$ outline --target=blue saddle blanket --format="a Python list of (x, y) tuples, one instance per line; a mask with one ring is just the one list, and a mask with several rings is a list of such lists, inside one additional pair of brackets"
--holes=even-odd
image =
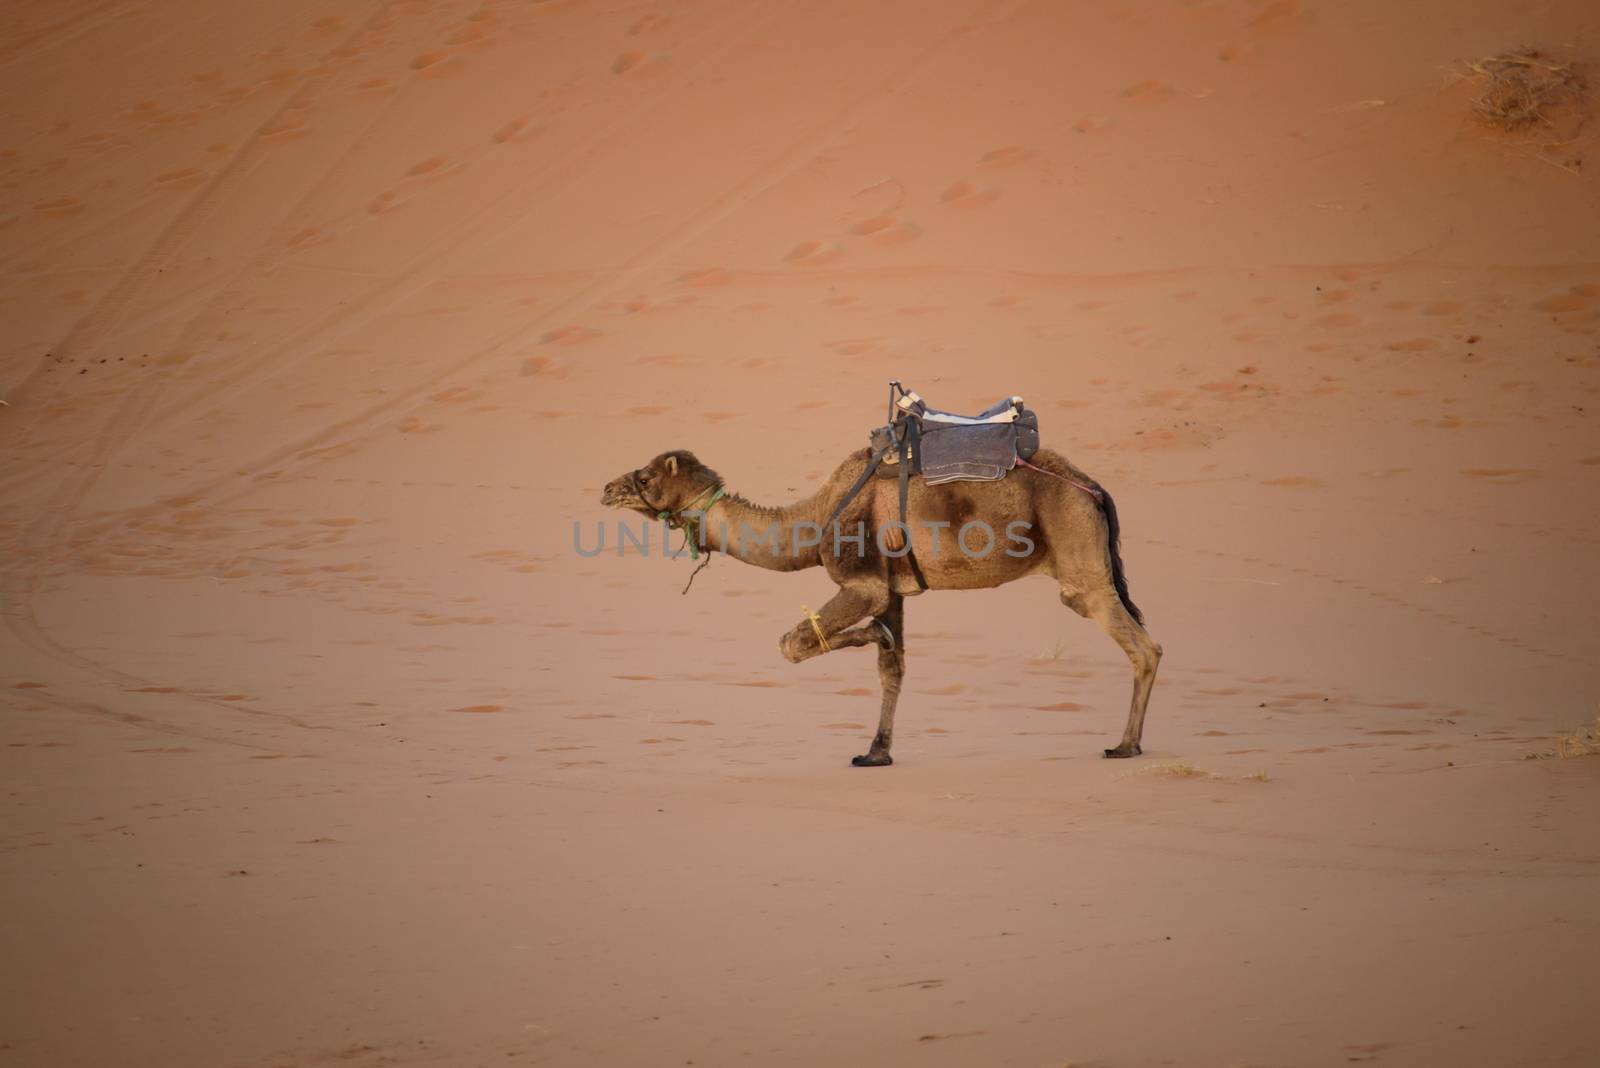
[(1015, 465), (1017, 458), (1017, 427), (1010, 423), (987, 423), (972, 425), (941, 425), (925, 419), (920, 438), (920, 468), (925, 484), (932, 485), (956, 481), (986, 481), (1002, 479)]

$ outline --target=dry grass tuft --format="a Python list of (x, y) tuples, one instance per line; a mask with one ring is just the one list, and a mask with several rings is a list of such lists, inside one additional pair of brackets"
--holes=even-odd
[(1063, 638), (1057, 638), (1053, 646), (1040, 652), (1034, 659), (1039, 660), (1045, 660), (1056, 661), (1061, 659), (1067, 650), (1067, 641)]
[(1243, 777), (1245, 780), (1266, 783), (1272, 780), (1266, 771), (1261, 770)]
[(1553, 113), (1565, 107), (1582, 108), (1586, 82), (1581, 72), (1573, 65), (1556, 61), (1533, 47), (1515, 50), (1464, 62), (1466, 77), (1482, 83), (1482, 91), (1471, 103), (1473, 114), (1483, 124), (1502, 131), (1517, 132), (1536, 127), (1554, 127)]
[(1159, 774), (1174, 778), (1195, 778), (1208, 777), (1210, 773), (1187, 762), (1181, 761), (1169, 761), (1151, 765), (1145, 770), (1145, 774)]
[(1600, 715), (1597, 715), (1595, 723), (1572, 731), (1558, 733), (1556, 754), (1562, 758), (1596, 755), (1600, 755)]
[(1523, 758), (1529, 760), (1559, 758), (1563, 759), (1595, 755), (1600, 755), (1600, 714), (1593, 724), (1568, 731), (1558, 732), (1555, 749), (1526, 752)]

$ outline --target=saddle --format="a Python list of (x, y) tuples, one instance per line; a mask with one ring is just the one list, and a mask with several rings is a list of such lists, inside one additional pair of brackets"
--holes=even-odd
[(865, 469), (841, 499), (826, 524), (829, 529), (871, 478), (898, 478), (900, 529), (887, 543), (894, 555), (906, 557), (919, 588), (926, 590), (928, 585), (905, 537), (909, 478), (917, 474), (930, 486), (956, 481), (991, 481), (1003, 478), (1018, 462), (1030, 460), (1040, 446), (1037, 418), (1018, 395), (1001, 401), (971, 417), (931, 408), (913, 391), (905, 390), (898, 380), (890, 381), (888, 424), (870, 432), (872, 455)]
[(890, 423), (873, 431), (870, 438), (874, 453), (887, 446), (878, 477), (897, 477), (900, 458), (894, 446), (902, 435), (906, 438), (910, 473), (921, 475), (928, 486), (957, 481), (989, 481), (1001, 479), (1019, 459), (1028, 460), (1036, 453), (1040, 442), (1036, 412), (1026, 408), (1021, 396), (1007, 398), (970, 417), (929, 407), (915, 391), (904, 391), (898, 381), (891, 383)]

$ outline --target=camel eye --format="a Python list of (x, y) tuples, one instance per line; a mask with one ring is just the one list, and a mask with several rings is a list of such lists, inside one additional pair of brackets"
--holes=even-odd
[(652, 476), (648, 471), (640, 470), (637, 475), (638, 480), (641, 485), (650, 483)]

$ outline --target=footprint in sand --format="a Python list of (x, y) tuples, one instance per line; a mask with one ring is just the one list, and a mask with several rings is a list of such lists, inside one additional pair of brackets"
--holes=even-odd
[(1534, 304), (1536, 310), (1557, 314), (1574, 312), (1586, 309), (1595, 296), (1600, 296), (1600, 285), (1587, 284), (1572, 287), (1568, 292), (1548, 297)]
[(1021, 146), (1013, 145), (988, 151), (977, 160), (979, 167), (1002, 168), (1016, 166), (1032, 158), (1034, 152)]
[(1263, 8), (1245, 24), (1250, 28), (1258, 28), (1285, 24), (1299, 13), (1298, 0), (1275, 0)]
[(659, 30), (669, 24), (671, 20), (669, 16), (656, 13), (650, 13), (640, 17), (631, 24), (626, 32), (628, 36), (635, 36)]
[(824, 264), (838, 258), (841, 251), (836, 242), (819, 240), (806, 240), (792, 247), (783, 257), (785, 261), (807, 266)]
[(529, 135), (527, 118), (517, 118), (506, 123), (497, 129), (491, 136), (491, 141), (498, 144), (505, 144), (525, 140)]
[(67, 196), (36, 204), (34, 210), (45, 217), (60, 219), (69, 218), (81, 212), (86, 205), (78, 198)]
[(460, 48), (476, 45), (489, 40), (490, 36), (489, 32), (481, 25), (470, 25), (459, 28), (447, 35), (445, 39), (446, 44)]
[(331, 232), (318, 228), (305, 228), (293, 235), (286, 243), (287, 248), (297, 250), (306, 249), (329, 243), (334, 239)]
[(573, 325), (546, 332), (540, 337), (540, 343), (545, 344), (575, 345), (590, 341), (600, 336), (600, 331), (589, 327)]
[(158, 174), (154, 180), (156, 184), (166, 188), (189, 188), (201, 184), (205, 177), (204, 172), (196, 168), (191, 167), (168, 171)]
[(325, 38), (334, 34), (343, 27), (345, 21), (342, 17), (334, 15), (316, 19), (311, 24), (311, 28), (304, 33), (307, 40), (317, 40)]
[(1537, 478), (1540, 473), (1535, 469), (1511, 468), (1462, 468), (1459, 473), (1467, 477), (1504, 485), (1527, 483)]
[(493, 704), (480, 704), (451, 709), (449, 710), (453, 712), (475, 714), (488, 714), (500, 712), (504, 710), (504, 706)]
[(1125, 100), (1136, 103), (1158, 103), (1170, 100), (1176, 93), (1171, 86), (1157, 80), (1146, 80), (1131, 85), (1124, 89), (1121, 95)]
[(964, 180), (960, 180), (948, 186), (940, 195), (940, 202), (953, 208), (970, 209), (981, 207), (994, 202), (998, 197), (998, 192), (991, 187), (980, 185)]
[(736, 280), (733, 275), (724, 269), (716, 267), (708, 267), (688, 271), (678, 275), (675, 280), (681, 284), (701, 288), (707, 288), (724, 286), (732, 283)]
[(526, 357), (521, 363), (519, 373), (523, 377), (540, 376), (553, 379), (558, 379), (566, 377), (565, 369), (555, 362), (554, 358), (542, 356)]
[(433, 394), (428, 398), (435, 403), (448, 404), (462, 403), (483, 396), (483, 391), (467, 387), (452, 387)]
[(1438, 343), (1432, 339), (1420, 338), (1407, 339), (1390, 343), (1385, 347), (1390, 351), (1401, 352), (1422, 352), (1436, 348)]
[(1330, 313), (1318, 317), (1311, 321), (1315, 326), (1327, 329), (1335, 329), (1349, 327), (1359, 324), (1361, 320), (1355, 315), (1348, 313)]
[(367, 203), (366, 210), (371, 214), (381, 214), (395, 209), (405, 202), (395, 190), (388, 190), (380, 194)]
[(1064, 701), (1042, 706), (1035, 706), (1035, 710), (1051, 712), (1061, 711), (1070, 712), (1082, 711), (1085, 707), (1080, 704)]
[(262, 129), (261, 140), (285, 141), (299, 138), (309, 131), (307, 120), (303, 116), (283, 114), (279, 116)]
[(405, 172), (408, 177), (420, 177), (430, 175), (440, 176), (457, 168), (450, 166), (450, 157), (442, 155), (435, 155), (419, 161), (410, 166)]
[(850, 228), (850, 233), (860, 236), (867, 236), (885, 231), (894, 226), (896, 219), (894, 215), (878, 215), (861, 220), (853, 224)]
[(898, 218), (893, 215), (886, 214), (873, 216), (857, 221), (849, 227), (849, 233), (855, 236), (869, 238), (874, 244), (885, 245), (898, 244), (913, 240), (921, 235), (921, 228), (915, 224)]
[(620, 76), (637, 77), (658, 74), (665, 64), (665, 57), (658, 53), (649, 53), (638, 50), (628, 50), (618, 55), (612, 62), (611, 70), (614, 75)]

